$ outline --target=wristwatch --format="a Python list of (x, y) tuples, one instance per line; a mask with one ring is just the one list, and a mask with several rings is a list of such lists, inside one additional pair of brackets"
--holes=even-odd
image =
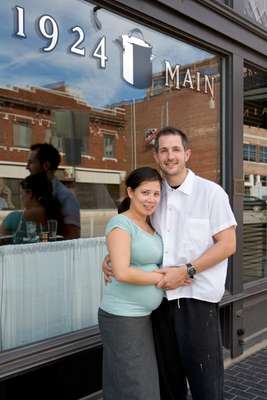
[(196, 267), (190, 263), (187, 263), (186, 265), (187, 269), (187, 273), (189, 277), (193, 279), (195, 274), (197, 273)]

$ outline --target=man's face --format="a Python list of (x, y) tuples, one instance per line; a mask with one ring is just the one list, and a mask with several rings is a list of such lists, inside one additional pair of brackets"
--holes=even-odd
[(166, 178), (171, 177), (179, 177), (183, 176), (186, 170), (186, 163), (189, 159), (191, 154), (191, 150), (189, 149), (185, 150), (180, 136), (171, 134), (169, 135), (159, 137), (159, 147), (158, 151), (154, 153), (155, 160), (156, 160), (164, 174)]
[(38, 150), (34, 150), (30, 152), (28, 159), (26, 168), (29, 170), (31, 175), (44, 171), (44, 169), (37, 156)]

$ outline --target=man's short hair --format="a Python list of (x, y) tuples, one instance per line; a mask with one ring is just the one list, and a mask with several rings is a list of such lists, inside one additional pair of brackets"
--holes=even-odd
[(161, 136), (176, 135), (180, 137), (184, 148), (186, 151), (189, 147), (189, 141), (187, 135), (181, 130), (180, 129), (169, 126), (168, 126), (159, 130), (156, 136), (154, 144), (154, 147), (157, 153), (159, 149), (159, 139)]
[(59, 165), (61, 161), (61, 157), (58, 151), (53, 145), (46, 143), (35, 143), (37, 144), (33, 144), (30, 148), (31, 151), (37, 151), (36, 156), (39, 161), (43, 166), (44, 162), (48, 162), (51, 164), (50, 165), (49, 169), (53, 171), (57, 170), (58, 166)]

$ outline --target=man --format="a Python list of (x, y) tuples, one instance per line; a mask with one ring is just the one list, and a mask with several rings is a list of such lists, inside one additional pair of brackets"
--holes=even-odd
[[(152, 225), (162, 236), (164, 247), (162, 279), (158, 286), (166, 289), (166, 297), (159, 308), (153, 313), (152, 317), (158, 362), (162, 400), (187, 400), (187, 381), (194, 400), (223, 400), (223, 363), (218, 304), (223, 295), (227, 269), (227, 258), (235, 252), (235, 230), (236, 222), (230, 207), (227, 195), (221, 187), (215, 183), (199, 177), (185, 167), (191, 153), (186, 135), (178, 129), (167, 127), (159, 131), (155, 143), (154, 156), (166, 179), (163, 184), (161, 202), (152, 219)], [(107, 265), (103, 265), (105, 272), (107, 272)], [(188, 286), (188, 278), (192, 280)]]
[(56, 148), (50, 144), (44, 143), (39, 143), (31, 146), (26, 168), (30, 171), (31, 174), (35, 174), (39, 172), (46, 172), (47, 176), (52, 183), (54, 196), (58, 201), (60, 203), (63, 217), (63, 233), (64, 239), (72, 239), (80, 237), (80, 207), (77, 199), (74, 194), (70, 191), (55, 177), (55, 173), (61, 160), (60, 154)]
[[(215, 183), (199, 177), (185, 167), (191, 153), (186, 135), (178, 129), (168, 127), (159, 131), (155, 144), (154, 156), (165, 177), (160, 207), (156, 211), (152, 219), (153, 226), (162, 236), (164, 245), (163, 266), (174, 266), (161, 269), (163, 278), (158, 286), (166, 289), (167, 296), (153, 315), (153, 323), (161, 383), (162, 400), (186, 399), (188, 381), (194, 400), (223, 400), (223, 363), (218, 304), (223, 295), (227, 269), (227, 258), (235, 252), (235, 230), (236, 222), (230, 207), (227, 195), (221, 187)], [(191, 285), (184, 284), (189, 277), (193, 280)]]

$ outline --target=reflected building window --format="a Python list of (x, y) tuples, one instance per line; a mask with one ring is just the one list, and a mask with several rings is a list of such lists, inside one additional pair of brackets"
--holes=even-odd
[(107, 158), (114, 158), (116, 157), (115, 152), (115, 135), (109, 134), (104, 133), (104, 157)]
[(17, 123), (13, 123), (13, 145), (16, 147), (28, 148), (31, 146), (32, 140), (32, 129), (27, 122), (15, 122)]
[(255, 145), (245, 144), (243, 146), (243, 156), (244, 160), (252, 161), (256, 161), (256, 147)]
[(63, 152), (63, 138), (58, 135), (56, 130), (55, 129), (47, 128), (45, 131), (45, 142), (48, 143), (52, 144), (59, 152)]
[(267, 147), (263, 147), (261, 146), (259, 150), (260, 150), (259, 153), (259, 161), (263, 163), (267, 163)]

